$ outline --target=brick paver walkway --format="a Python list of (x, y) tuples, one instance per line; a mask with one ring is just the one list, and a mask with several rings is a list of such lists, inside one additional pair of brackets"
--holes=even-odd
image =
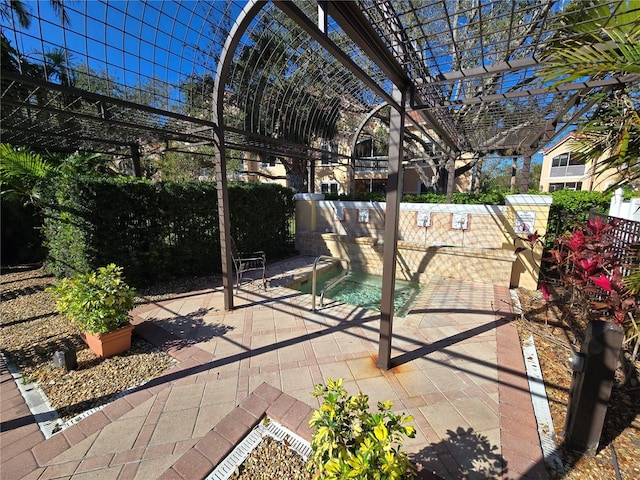
[(307, 420), (318, 403), (310, 394), (314, 385), (330, 378), (344, 378), (344, 385), (351, 394), (359, 390), (369, 395), (371, 406), (380, 400), (393, 400), (395, 409), (414, 415), (417, 436), (404, 443), (412, 458), (422, 469), (421, 478), (432, 478), (431, 471), (443, 478), (546, 478), (520, 345), (511, 321), (509, 290), (491, 285), (436, 279), (422, 294), (407, 317), (394, 319), (393, 370), (381, 371), (376, 366), (379, 318), (375, 312), (346, 305), (329, 305), (317, 312), (310, 312), (310, 297), (282, 287), (298, 268), (307, 268), (311, 259), (301, 257), (270, 266), (270, 286), (266, 291), (253, 284), (242, 285), (233, 312), (223, 311), (221, 288), (189, 293), (169, 301), (142, 306), (134, 312), (137, 332), (177, 358), (180, 363), (161, 377), (45, 441), (24, 405), (9, 373), (2, 369), (1, 478), (146, 479), (203, 478), (266, 412), (306, 438), (310, 438)]

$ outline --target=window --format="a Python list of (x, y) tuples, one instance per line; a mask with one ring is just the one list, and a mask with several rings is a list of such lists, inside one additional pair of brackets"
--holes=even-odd
[(550, 177), (561, 177), (580, 176), (584, 175), (585, 169), (584, 160), (580, 160), (572, 156), (570, 152), (566, 152), (552, 158), (552, 163), (550, 173)]
[(553, 183), (549, 185), (549, 192), (552, 192), (565, 189), (570, 190), (576, 191), (582, 189), (582, 182), (566, 182), (562, 183)]
[(334, 162), (333, 158), (335, 153), (337, 152), (337, 144), (332, 141), (323, 141), (321, 145), (322, 154), (321, 155), (321, 165), (324, 166), (332, 165)]
[(374, 146), (373, 141), (370, 137), (365, 139), (361, 140), (357, 143), (354, 154), (355, 158), (359, 158), (374, 157)]
[(569, 157), (569, 153), (564, 153), (557, 156), (555, 156), (552, 160), (552, 167), (565, 167), (568, 165)]
[(272, 168), (276, 166), (276, 158), (272, 156), (269, 156), (265, 161), (261, 161), (261, 165), (260, 163), (261, 168)]
[(553, 157), (552, 162), (552, 167), (562, 167), (578, 165), (584, 165), (584, 160), (581, 160), (571, 155), (570, 152), (567, 152)]
[(335, 182), (322, 182), (320, 186), (321, 186), (321, 193), (326, 194), (338, 194), (339, 192), (339, 184)]

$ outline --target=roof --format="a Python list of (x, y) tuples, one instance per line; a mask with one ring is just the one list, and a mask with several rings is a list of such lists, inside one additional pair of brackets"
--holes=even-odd
[(546, 154), (556, 149), (561, 146), (565, 143), (570, 140), (575, 140), (581, 138), (578, 134), (574, 132), (570, 132), (570, 133), (558, 139), (552, 144), (548, 146), (541, 150), (541, 153)]

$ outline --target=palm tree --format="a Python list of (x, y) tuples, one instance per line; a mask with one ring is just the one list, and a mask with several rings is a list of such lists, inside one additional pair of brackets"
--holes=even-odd
[(0, 146), (0, 192), (2, 199), (11, 202), (19, 202), (37, 205), (40, 199), (39, 188), (40, 183), (59, 171), (59, 167), (38, 153), (22, 147), (16, 148), (3, 142)]
[[(614, 76), (640, 75), (640, 9), (637, 3), (628, 0), (624, 0), (612, 5), (599, 0), (586, 6), (583, 1), (569, 8), (574, 11), (566, 17), (563, 27), (558, 30), (558, 39), (550, 48), (547, 59), (539, 73), (542, 79), (550, 84), (549, 89), (587, 78), (598, 79)], [(623, 184), (631, 185), (640, 179), (640, 117), (637, 106), (627, 86), (599, 94), (598, 103), (587, 121), (578, 127), (579, 140), (574, 141), (573, 148), (577, 157), (596, 165), (596, 172), (600, 174), (613, 168), (618, 171), (619, 181), (609, 188), (613, 190)]]
[[(31, 24), (31, 14), (26, 2), (21, 0), (2, 0), (0, 3), (0, 17), (6, 20), (11, 19), (13, 15), (19, 25), (24, 28), (28, 28)], [(60, 19), (64, 27), (70, 25), (70, 20), (64, 6), (64, 0), (50, 0), (50, 4), (53, 10)]]

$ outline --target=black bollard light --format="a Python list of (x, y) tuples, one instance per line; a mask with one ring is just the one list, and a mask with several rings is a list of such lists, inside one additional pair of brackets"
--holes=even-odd
[(571, 360), (574, 372), (570, 389), (567, 415), (563, 435), (567, 447), (571, 450), (588, 455), (596, 455), (603, 426), (624, 336), (623, 330), (616, 324), (604, 321), (593, 321), (588, 324), (581, 350), (579, 354), (573, 356)]
[(63, 368), (67, 371), (77, 369), (77, 358), (75, 350), (67, 350), (65, 351), (56, 351), (53, 356), (53, 361), (55, 366), (59, 368)]

